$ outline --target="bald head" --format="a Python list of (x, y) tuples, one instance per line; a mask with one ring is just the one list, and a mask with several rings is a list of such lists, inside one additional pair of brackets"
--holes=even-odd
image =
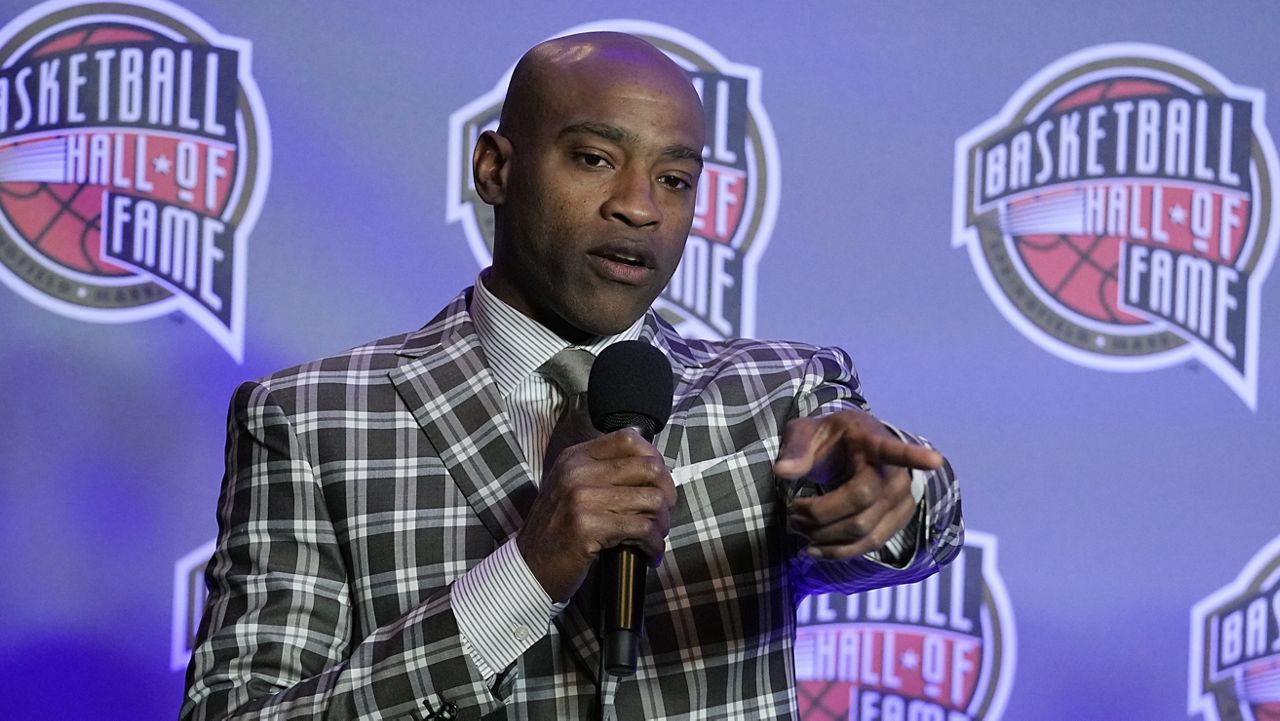
[(529, 132), (534, 124), (543, 122), (551, 113), (569, 110), (562, 105), (583, 92), (625, 82), (644, 86), (689, 109), (691, 122), (701, 125), (701, 103), (685, 71), (655, 46), (638, 37), (618, 32), (591, 32), (556, 38), (536, 45), (521, 58), (514, 69), (501, 114), (499, 132), (515, 140)]
[(473, 178), (478, 196), (494, 208), (493, 263), (484, 284), (503, 301), (571, 342), (620, 332), (641, 316), (659, 294), (678, 265), (693, 219), (705, 140), (703, 107), (686, 73), (654, 46), (638, 38), (618, 33), (589, 33), (546, 41), (527, 52), (514, 69), (498, 130), (480, 133), (473, 156)]

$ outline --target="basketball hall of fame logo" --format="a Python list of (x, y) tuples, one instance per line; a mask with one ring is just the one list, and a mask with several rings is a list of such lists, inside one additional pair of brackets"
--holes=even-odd
[[(772, 232), (777, 208), (780, 171), (775, 136), (760, 99), (760, 70), (731, 62), (695, 36), (661, 24), (635, 20), (608, 20), (570, 28), (561, 35), (595, 31), (617, 31), (638, 35), (658, 47), (687, 71), (704, 104), (707, 133), (693, 225), (681, 261), (666, 289), (655, 302), (654, 308), (684, 335), (714, 339), (754, 335), (756, 268)], [(510, 78), (510, 70), (493, 89), (451, 114), (447, 219), (461, 222), (477, 262), (483, 267), (490, 265), (493, 237), (491, 209), (474, 193), (470, 163), (476, 140), (483, 131), (495, 129)]]
[(801, 716), (808, 721), (915, 719), (923, 721), (993, 721), (1002, 717), (1016, 667), (1016, 635), (1012, 613), (996, 563), (996, 537), (967, 530), (964, 548), (951, 564), (922, 582), (847, 595), (833, 593), (808, 597), (798, 606), (795, 669)]
[(30, 9), (0, 29), (0, 280), (31, 302), (71, 318), (98, 323), (136, 322), (179, 310), (196, 321), (238, 361), (242, 358), (246, 238), (255, 221), (269, 178), (270, 150), (267, 118), (250, 71), (250, 43), (220, 34), (189, 11), (161, 0), (86, 3), (55, 0)]
[(1261, 290), (1276, 252), (1276, 154), (1264, 121), (1264, 93), (1236, 85), (1198, 59), (1162, 46), (1124, 43), (1091, 47), (1054, 62), (1019, 88), (1000, 113), (956, 141), (953, 241), (965, 246), (989, 296), (1013, 326), (1041, 347), (1073, 363), (1113, 371), (1144, 371), (1195, 358), (1217, 374), (1251, 408), (1256, 408)]
[(1197, 603), (1192, 611), (1188, 711), (1207, 721), (1280, 721), (1280, 536), (1276, 536), (1250, 560), (1234, 581)]

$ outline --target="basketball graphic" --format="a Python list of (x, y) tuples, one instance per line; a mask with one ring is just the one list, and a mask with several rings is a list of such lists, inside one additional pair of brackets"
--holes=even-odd
[[(1141, 324), (1143, 320), (1119, 308), (1118, 297), (1119, 237), (1102, 234), (1030, 233), (1012, 238), (1014, 247), (1031, 275), (1049, 295), (1060, 299), (1068, 307), (1086, 317), (1100, 322), (1131, 325)], [(1156, 94), (1162, 86), (1131, 79), (1109, 79), (1095, 83), (1068, 96), (1054, 106), (1054, 113), (1065, 113), (1077, 107), (1107, 99), (1139, 94)], [(1026, 200), (1011, 201), (1015, 213), (1051, 200), (1038, 197)]]
[[(40, 254), (67, 269), (100, 276), (120, 276), (130, 274), (129, 270), (116, 265), (101, 255), (101, 207), (103, 184), (88, 184), (8, 181), (0, 183), (0, 209)], [(145, 43), (157, 40), (153, 33), (129, 28), (101, 27), (89, 29), (74, 28), (52, 36), (15, 60), (15, 64), (30, 66), (34, 60), (67, 50), (134, 42)], [(19, 157), (41, 146), (41, 142), (25, 142), (18, 140), (0, 146), (0, 157)]]
[(1143, 321), (1118, 307), (1118, 274), (1119, 259), (1117, 238), (1101, 235), (1089, 236), (1060, 233), (1040, 233), (1012, 237), (1012, 242), (1016, 252), (1032, 277), (1045, 292), (1059, 299), (1069, 308), (1087, 318), (1107, 323), (1137, 324)]
[(963, 552), (948, 566), (922, 582), (847, 595), (831, 593), (807, 597), (798, 606), (795, 656), (797, 697), (801, 716), (811, 721), (842, 721), (846, 719), (964, 719), (994, 721), (1002, 717), (1014, 679), (1016, 663), (1016, 630), (1012, 610), (996, 563), (997, 541), (991, 534), (967, 530)]
[(1256, 721), (1280, 721), (1280, 653), (1277, 656), (1267, 661), (1255, 663), (1243, 671), (1240, 685), (1242, 698), (1248, 705), (1253, 717)]
[(988, 295), (1013, 326), (1046, 350), (1077, 364), (1112, 371), (1147, 371), (1195, 358), (1220, 376), (1252, 409), (1256, 404), (1260, 290), (1275, 256), (1278, 227), (1271, 217), (1275, 194), (1275, 151), (1263, 119), (1263, 93), (1233, 84), (1198, 59), (1154, 45), (1114, 44), (1082, 50), (1044, 69), (1016, 92), (1001, 113), (957, 140), (953, 245), (966, 248)]
[(186, 10), (165, 2), (78, 3), (56, 0), (30, 9), (0, 31), (0, 279), (33, 303), (75, 319), (109, 323), (141, 320), (177, 311), (194, 319), (238, 361), (243, 352), (245, 244), (260, 207), (269, 175), (270, 147), (265, 114), (249, 71), (250, 47), (246, 41), (221, 35)]

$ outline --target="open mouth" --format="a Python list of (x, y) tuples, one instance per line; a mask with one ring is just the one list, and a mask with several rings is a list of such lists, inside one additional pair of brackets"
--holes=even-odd
[(626, 253), (614, 252), (607, 252), (601, 254), (603, 258), (634, 267), (647, 267), (647, 263), (641, 258), (635, 255), (631, 255)]
[(602, 259), (637, 269), (642, 268), (652, 269), (655, 265), (650, 249), (642, 243), (621, 240), (603, 244), (594, 249), (591, 253)]
[(650, 256), (642, 249), (636, 249), (614, 246), (599, 249), (591, 253), (596, 270), (603, 278), (628, 285), (642, 285), (651, 281), (654, 265)]

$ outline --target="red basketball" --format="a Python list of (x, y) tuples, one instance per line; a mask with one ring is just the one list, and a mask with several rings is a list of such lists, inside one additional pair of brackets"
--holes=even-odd
[[(1086, 234), (1028, 234), (1011, 236), (1013, 249), (1034, 280), (1065, 307), (1088, 319), (1114, 325), (1138, 325), (1147, 321), (1123, 310), (1119, 304), (1120, 284), (1118, 274), (1121, 236)], [(1091, 84), (1068, 95), (1054, 105), (1053, 112), (1064, 112), (1081, 105), (1095, 103), (1101, 99), (1142, 95), (1147, 96), (1171, 93), (1170, 87), (1150, 80), (1116, 80), (1112, 79)], [(1011, 201), (1011, 208), (1036, 206), (1046, 199), (1041, 196)]]

